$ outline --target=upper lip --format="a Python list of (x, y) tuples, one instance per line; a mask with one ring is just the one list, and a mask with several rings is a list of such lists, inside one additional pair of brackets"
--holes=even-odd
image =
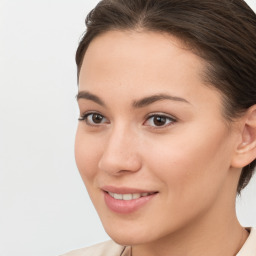
[(155, 193), (158, 191), (147, 190), (135, 188), (127, 187), (120, 187), (108, 186), (105, 186), (101, 187), (102, 190), (108, 192), (119, 194), (128, 194), (141, 193), (139, 194), (144, 193)]

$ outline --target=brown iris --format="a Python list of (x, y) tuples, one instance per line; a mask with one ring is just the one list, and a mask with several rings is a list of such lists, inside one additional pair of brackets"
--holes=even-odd
[(97, 124), (101, 123), (103, 119), (103, 116), (98, 114), (92, 114), (92, 121)]
[(153, 119), (153, 121), (154, 125), (158, 126), (162, 126), (166, 124), (167, 118), (163, 116), (155, 116)]

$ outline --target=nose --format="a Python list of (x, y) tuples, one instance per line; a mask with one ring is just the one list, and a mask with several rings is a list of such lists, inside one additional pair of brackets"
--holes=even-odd
[(127, 129), (123, 128), (116, 128), (111, 131), (106, 140), (104, 146), (104, 150), (99, 161), (98, 166), (100, 170), (106, 172), (111, 175), (120, 175), (124, 173), (133, 172), (138, 171), (141, 167), (141, 161), (138, 150), (139, 146), (138, 139), (136, 135), (131, 131)]

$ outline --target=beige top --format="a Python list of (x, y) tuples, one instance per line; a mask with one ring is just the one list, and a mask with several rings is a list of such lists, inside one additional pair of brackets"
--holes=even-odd
[[(108, 241), (106, 242), (100, 243), (89, 247), (73, 251), (69, 253), (62, 255), (63, 256), (131, 256), (131, 247), (129, 246), (123, 246), (119, 245), (112, 241)], [(256, 256), (256, 228), (251, 228), (250, 234), (248, 238), (243, 246), (236, 256)]]

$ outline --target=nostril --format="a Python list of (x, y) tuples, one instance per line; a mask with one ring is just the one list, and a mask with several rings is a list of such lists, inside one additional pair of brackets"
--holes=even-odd
[(104, 145), (103, 151), (98, 163), (99, 169), (113, 175), (119, 175), (137, 171), (141, 168), (141, 163), (139, 155), (136, 149), (137, 142), (131, 136), (127, 136), (127, 127), (122, 128), (117, 126), (113, 129), (112, 133)]
[(121, 175), (133, 172), (135, 172), (141, 169), (141, 164), (140, 159), (134, 156), (133, 156), (128, 159), (126, 158), (122, 155), (114, 155), (104, 154), (100, 160), (98, 164), (99, 169), (112, 175)]

